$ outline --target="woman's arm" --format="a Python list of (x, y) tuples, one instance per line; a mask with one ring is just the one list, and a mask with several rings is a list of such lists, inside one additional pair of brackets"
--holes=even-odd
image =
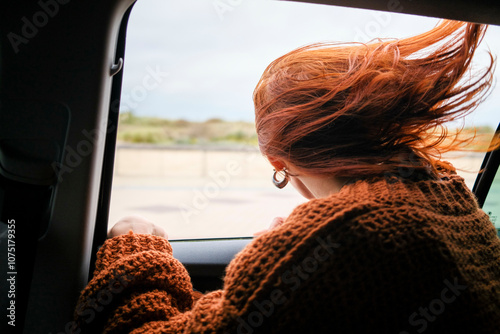
[(172, 249), (166, 238), (145, 234), (137, 234), (131, 232), (107, 240), (98, 252), (94, 276), (85, 289), (81, 293), (75, 312), (75, 318), (78, 326), (74, 333), (80, 333), (79, 328), (83, 333), (90, 332), (119, 333), (130, 332), (148, 322), (163, 321), (174, 318), (176, 325), (184, 321), (180, 318), (176, 317), (189, 310), (193, 304), (193, 291), (189, 275), (183, 265), (172, 256)]

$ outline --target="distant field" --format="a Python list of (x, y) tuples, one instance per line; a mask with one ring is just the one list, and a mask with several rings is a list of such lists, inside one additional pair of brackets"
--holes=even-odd
[(141, 143), (167, 145), (188, 145), (192, 144), (196, 145), (205, 144), (234, 144), (257, 145), (257, 137), (254, 124), (250, 122), (230, 122), (219, 119), (212, 119), (202, 122), (195, 122), (183, 120), (174, 120), (146, 117), (138, 117), (129, 111), (120, 115), (118, 134), (118, 141), (122, 143)]

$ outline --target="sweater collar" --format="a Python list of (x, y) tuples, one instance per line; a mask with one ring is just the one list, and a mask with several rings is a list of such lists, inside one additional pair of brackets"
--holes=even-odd
[(446, 215), (462, 214), (465, 212), (474, 212), (479, 208), (475, 197), (465, 183), (463, 178), (455, 174), (442, 174), (440, 179), (436, 179), (410, 180), (394, 176), (375, 177), (367, 179), (361, 179), (345, 185), (338, 194), (331, 196), (337, 196), (341, 198), (346, 196), (355, 198), (360, 201), (366, 201), (384, 203), (401, 206), (408, 205), (431, 209)]

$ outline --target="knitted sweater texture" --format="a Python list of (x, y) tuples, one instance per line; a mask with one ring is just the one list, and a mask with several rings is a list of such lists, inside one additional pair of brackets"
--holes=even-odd
[(170, 243), (162, 237), (130, 233), (107, 240), (100, 250), (93, 278), (82, 292), (75, 311), (75, 321), (82, 333), (335, 333), (472, 333), (500, 333), (500, 241), (489, 218), (478, 206), (472, 194), (458, 175), (451, 175), (441, 180), (403, 181), (392, 177), (360, 181), (344, 186), (340, 193), (325, 198), (311, 200), (297, 207), (283, 224), (256, 238), (236, 256), (226, 269), (223, 289), (198, 296), (193, 291), (189, 275), (183, 265), (173, 257)]

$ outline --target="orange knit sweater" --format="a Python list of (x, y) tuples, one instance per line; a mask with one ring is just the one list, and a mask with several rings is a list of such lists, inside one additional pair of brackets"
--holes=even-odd
[(75, 311), (77, 328), (90, 333), (383, 333), (405, 334), (410, 333), (500, 333), (500, 241), (487, 215), (479, 209), (473, 196), (460, 177), (453, 175), (438, 181), (403, 182), (395, 178), (379, 178), (347, 185), (339, 193), (326, 198), (312, 200), (297, 207), (282, 225), (258, 237), (236, 256), (226, 269), (223, 289), (196, 298), (187, 271), (173, 256), (170, 244), (165, 238), (130, 233), (107, 240), (99, 252), (94, 277), (82, 292)]

